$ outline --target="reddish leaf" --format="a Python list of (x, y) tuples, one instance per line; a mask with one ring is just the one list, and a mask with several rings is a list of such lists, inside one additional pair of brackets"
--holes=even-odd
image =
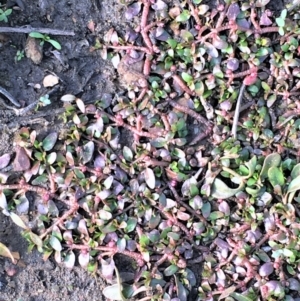
[(17, 147), (16, 150), (16, 155), (15, 159), (13, 163), (14, 171), (25, 171), (29, 169), (30, 167), (30, 162), (29, 158), (26, 153), (25, 149), (22, 147)]
[(0, 159), (0, 169), (2, 169), (6, 167), (9, 163), (10, 159), (11, 158), (9, 154), (5, 154), (1, 156)]
[(244, 78), (243, 83), (244, 85), (248, 86), (252, 85), (256, 82), (257, 78), (257, 73), (253, 73), (249, 75)]

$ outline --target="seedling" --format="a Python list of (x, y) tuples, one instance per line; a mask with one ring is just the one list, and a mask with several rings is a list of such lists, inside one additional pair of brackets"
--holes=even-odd
[(8, 22), (8, 18), (7, 17), (12, 13), (12, 9), (8, 9), (6, 10), (0, 9), (0, 21), (4, 21), (6, 23)]
[(54, 47), (58, 50), (61, 50), (61, 45), (55, 40), (51, 39), (48, 35), (39, 33), (40, 32), (31, 32), (29, 35), (29, 36), (37, 39), (41, 39), (40, 45), (42, 46), (46, 42), (50, 43)]
[(20, 61), (23, 57), (24, 59), (24, 50), (18, 50), (15, 57), (15, 61)]

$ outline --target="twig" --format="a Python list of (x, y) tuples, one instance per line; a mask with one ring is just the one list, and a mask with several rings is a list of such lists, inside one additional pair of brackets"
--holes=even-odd
[(122, 126), (122, 127), (126, 128), (131, 131), (135, 134), (141, 137), (146, 137), (154, 139), (158, 137), (157, 135), (147, 132), (137, 130), (137, 129), (132, 126), (129, 125), (125, 123), (124, 122), (122, 118), (117, 118), (103, 111), (101, 111), (101, 115), (102, 114), (106, 116), (111, 120), (115, 122), (118, 126)]
[[(4, 95), (11, 103), (18, 107), (20, 107), (21, 106), (19, 102), (15, 100), (13, 96), (6, 90), (4, 88), (0, 87), (0, 94)], [(10, 106), (4, 105), (8, 108), (12, 108)], [(1, 30), (1, 26), (0, 28)]]
[(59, 218), (43, 233), (39, 236), (42, 239), (48, 235), (52, 230), (53, 228), (65, 220), (71, 215), (78, 210), (79, 206), (75, 199), (72, 201), (72, 205), (71, 208), (67, 211)]
[(113, 255), (117, 253), (120, 253), (130, 257), (134, 259), (138, 264), (141, 267), (145, 265), (145, 261), (142, 255), (139, 253), (126, 250), (120, 251), (117, 246), (107, 247), (109, 246), (101, 246), (92, 248), (89, 246), (83, 245), (79, 245), (73, 244), (71, 245), (67, 245), (65, 246), (71, 249), (88, 250), (90, 250), (89, 249), (101, 251), (113, 253), (111, 254)]
[(237, 128), (239, 116), (241, 103), (243, 96), (244, 91), (246, 86), (244, 85), (246, 84), (242, 84), (242, 86), (241, 86), (238, 98), (236, 105), (236, 107), (233, 121), (232, 130), (232, 134), (235, 139), (236, 139), (237, 133)]
[(167, 182), (168, 186), (171, 191), (173, 194), (175, 198), (176, 202), (177, 202), (182, 206), (186, 208), (192, 215), (196, 217), (201, 221), (202, 221), (205, 226), (207, 223), (207, 222), (204, 217), (200, 215), (193, 210), (186, 204), (182, 201), (176, 190), (171, 184), (168, 180)]
[(194, 92), (191, 91), (178, 75), (173, 75), (173, 79), (183, 91), (192, 96), (194, 95)]
[(210, 124), (208, 120), (199, 114), (185, 106), (181, 105), (174, 101), (169, 98), (167, 98), (168, 103), (176, 109), (180, 111), (189, 115), (201, 123), (202, 123), (208, 127), (210, 127)]
[(44, 34), (58, 35), (69, 36), (73, 36), (76, 34), (72, 31), (60, 30), (48, 28), (34, 28), (29, 25), (27, 25), (21, 28), (5, 27), (0, 27), (0, 33), (25, 33), (38, 32)]

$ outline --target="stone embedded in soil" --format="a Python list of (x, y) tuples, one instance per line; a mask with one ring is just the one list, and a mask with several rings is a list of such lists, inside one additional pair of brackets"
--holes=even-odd
[(26, 43), (25, 49), (26, 57), (32, 60), (34, 64), (38, 64), (41, 63), (43, 56), (43, 48), (40, 44), (39, 40), (28, 36)]

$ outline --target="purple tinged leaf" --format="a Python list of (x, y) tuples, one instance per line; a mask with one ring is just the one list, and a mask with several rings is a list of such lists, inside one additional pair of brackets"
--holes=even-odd
[(163, 28), (161, 27), (157, 27), (155, 31), (155, 38), (160, 41), (166, 41), (171, 37), (167, 31)]
[(218, 49), (226, 49), (228, 47), (228, 43), (222, 39), (218, 36), (216, 36), (213, 40), (213, 46)]
[(18, 203), (16, 207), (16, 209), (19, 215), (20, 214), (27, 214), (29, 210), (29, 202), (26, 196), (24, 195), (22, 196), (18, 199)]
[(216, 58), (220, 55), (219, 54), (216, 48), (211, 44), (207, 42), (204, 43), (206, 50), (206, 51), (210, 57), (211, 56), (212, 58)]
[(103, 277), (110, 283), (112, 283), (113, 276), (115, 268), (115, 264), (113, 258), (109, 258), (105, 260), (101, 258), (100, 263), (101, 261), (101, 272)]
[(77, 230), (82, 234), (88, 237), (89, 237), (89, 234), (87, 229), (86, 222), (84, 219), (81, 219), (78, 224)]
[(239, 60), (235, 58), (231, 58), (229, 59), (228, 59), (227, 63), (227, 67), (229, 70), (236, 71), (239, 67)]
[(1, 156), (0, 159), (0, 169), (2, 169), (6, 167), (9, 163), (11, 158), (10, 154), (5, 154)]
[(121, 253), (125, 250), (126, 246), (126, 239), (124, 238), (120, 239), (118, 239), (117, 244), (117, 248), (120, 253)]
[(85, 144), (82, 148), (82, 163), (85, 164), (89, 162), (92, 158), (94, 151), (94, 142), (90, 141), (89, 142)]
[(37, 209), (38, 213), (43, 214), (41, 215), (46, 215), (48, 212), (48, 204), (44, 203), (40, 203), (37, 205)]
[(57, 140), (58, 136), (58, 134), (54, 132), (52, 133), (51, 133), (47, 136), (46, 137), (43, 141), (42, 144), (44, 150), (46, 151), (50, 151), (54, 146)]
[(201, 197), (198, 195), (197, 194), (194, 198), (189, 201), (189, 205), (195, 210), (197, 210), (201, 209), (203, 205), (203, 201)]
[(189, 220), (191, 216), (189, 215), (191, 214), (184, 213), (186, 212), (178, 211), (177, 216), (178, 219), (181, 220), (185, 221)]
[(128, 250), (132, 252), (136, 250), (137, 246), (137, 243), (133, 240), (129, 240), (127, 241), (127, 245), (126, 247)]
[(226, 112), (231, 110), (232, 106), (232, 103), (228, 100), (223, 101), (220, 105), (220, 109), (226, 111)]
[(98, 155), (95, 159), (94, 163), (94, 167), (97, 168), (101, 168), (102, 170), (105, 166), (105, 162), (106, 163), (105, 159), (102, 155)]
[(16, 155), (15, 159), (13, 163), (14, 171), (25, 171), (29, 169), (30, 167), (30, 160), (24, 148), (22, 147), (17, 147), (16, 150)]
[(231, 215), (230, 214), (230, 208), (227, 202), (225, 201), (223, 201), (219, 204), (218, 209), (222, 212), (227, 216)]
[(187, 259), (192, 259), (193, 257), (193, 253), (194, 255), (193, 250), (186, 250), (184, 253), (184, 258)]
[(126, 11), (125, 14), (125, 18), (128, 20), (132, 20), (133, 18), (134, 17), (138, 15), (141, 10), (141, 4), (140, 2), (136, 2), (128, 6)]
[(259, 275), (262, 277), (266, 277), (272, 274), (274, 270), (273, 263), (269, 262), (266, 262), (268, 263), (264, 263), (260, 268), (259, 271)]
[(257, 7), (261, 7), (260, 8), (265, 6), (271, 1), (269, 0), (256, 0), (255, 2), (255, 6)]
[(64, 259), (63, 264), (64, 262), (65, 267), (71, 269), (74, 267), (75, 261), (75, 253), (74, 255), (73, 251), (69, 251)]
[(240, 8), (238, 4), (236, 3), (234, 3), (230, 5), (228, 9), (226, 14), (229, 20), (236, 20), (237, 17), (240, 12)]
[(149, 222), (149, 228), (151, 229), (155, 229), (157, 227), (161, 220), (161, 218), (159, 214), (152, 214), (150, 219)]
[(268, 16), (267, 12), (263, 12), (260, 19), (259, 24), (264, 26), (268, 26), (272, 25), (272, 22)]
[(217, 246), (221, 249), (228, 249), (230, 248), (229, 244), (225, 241), (219, 238), (216, 238), (215, 241), (214, 241)]
[(244, 18), (242, 19), (238, 19), (237, 21), (237, 25), (241, 27), (243, 27), (247, 29), (250, 29), (250, 23)]
[(293, 278), (289, 278), (288, 281), (289, 285), (288, 286), (290, 290), (298, 291), (299, 293), (300, 289), (300, 283), (297, 279)]
[(82, 268), (86, 268), (88, 266), (90, 258), (89, 253), (88, 251), (84, 251), (86, 252), (81, 252), (78, 257), (78, 261), (79, 263)]
[(168, 8), (167, 4), (163, 1), (162, 0), (158, 0), (151, 6), (153, 10), (157, 11), (160, 10), (164, 10)]
[(177, 297), (179, 297), (171, 300), (171, 301), (173, 300), (175, 301), (177, 299), (181, 301), (187, 301), (188, 292), (187, 291), (177, 276), (175, 276), (175, 282), (177, 289)]
[(68, 243), (66, 244), (73, 244), (73, 239), (72, 232), (71, 230), (68, 230), (64, 231), (63, 235), (63, 239)]

